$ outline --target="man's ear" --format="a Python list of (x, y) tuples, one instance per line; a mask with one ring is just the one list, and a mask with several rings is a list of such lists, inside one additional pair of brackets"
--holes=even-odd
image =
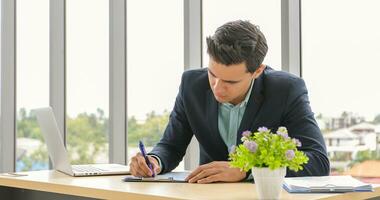
[(261, 64), (255, 71), (252, 75), (254, 79), (255, 79), (260, 76), (263, 72), (265, 70), (266, 66), (265, 64)]

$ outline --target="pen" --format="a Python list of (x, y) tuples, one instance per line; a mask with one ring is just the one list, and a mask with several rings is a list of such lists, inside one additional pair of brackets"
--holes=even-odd
[(153, 169), (153, 166), (147, 156), (145, 148), (143, 143), (140, 139), (139, 143), (139, 147), (140, 151), (144, 158), (146, 163), (150, 169), (152, 173), (152, 177), (156, 176), (155, 175), (155, 173)]

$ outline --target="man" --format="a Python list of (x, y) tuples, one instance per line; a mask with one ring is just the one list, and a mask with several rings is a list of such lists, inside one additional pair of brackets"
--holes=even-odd
[[(303, 80), (289, 73), (273, 70), (262, 63), (267, 52), (267, 46), (265, 37), (257, 27), (249, 22), (239, 20), (227, 23), (218, 28), (213, 36), (207, 38), (207, 51), (210, 57), (209, 66), (205, 69), (192, 70), (184, 72), (176, 102), (163, 137), (149, 154), (149, 159), (153, 164), (155, 173), (164, 173), (173, 170), (180, 162), (193, 135), (198, 139), (200, 150), (200, 166), (191, 173), (187, 179), (190, 183), (232, 182), (244, 180), (250, 174), (241, 171), (237, 168), (230, 168), (228, 160), (228, 152), (232, 145), (241, 144), (241, 133), (246, 130), (255, 131), (258, 127), (265, 126), (275, 131), (280, 126), (285, 126), (288, 130), (290, 136), (299, 139), (303, 145), (299, 149), (305, 152), (309, 159), (303, 170), (296, 172), (287, 170), (287, 176), (317, 176), (329, 174), (329, 163), (323, 138), (310, 107), (306, 87)], [(146, 164), (144, 159), (139, 152), (136, 156), (132, 157), (130, 165), (132, 174), (136, 176), (152, 176), (152, 172)]]

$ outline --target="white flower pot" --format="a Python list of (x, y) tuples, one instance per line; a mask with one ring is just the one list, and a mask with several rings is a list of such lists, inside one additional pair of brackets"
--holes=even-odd
[(253, 167), (252, 170), (252, 174), (255, 182), (256, 188), (259, 198), (260, 199), (279, 199), (281, 192), (284, 179), (284, 178), (286, 174), (286, 167), (281, 168), (273, 170), (272, 170), (268, 168), (259, 168)]

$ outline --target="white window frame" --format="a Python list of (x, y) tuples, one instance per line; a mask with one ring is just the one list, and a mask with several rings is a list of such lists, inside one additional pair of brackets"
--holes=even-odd
[(109, 94), (110, 101), (109, 108), (109, 122), (110, 126), (109, 133), (109, 154), (110, 162), (122, 164), (127, 164), (127, 133), (127, 83), (126, 79), (127, 75), (127, 58), (126, 39), (127, 37), (126, 0), (110, 0), (110, 53)]
[(282, 48), (281, 52), (282, 56), (282, 70), (289, 72), (301, 77), (302, 73), (301, 62), (301, 21), (300, 14), (301, 10), (300, 1), (302, 0), (281, 0), (281, 30)]
[[(202, 0), (184, 0), (184, 70), (202, 68)], [(199, 164), (199, 144), (195, 137), (193, 137), (186, 151), (184, 159), (184, 164), (185, 170), (192, 170), (196, 168)]]
[[(109, 97), (110, 101), (109, 110), (110, 130), (109, 152), (110, 162), (127, 164), (127, 80), (127, 51), (126, 47), (127, 37), (126, 0), (109, 0), (110, 4), (110, 69)], [(15, 167), (16, 103), (16, 85), (15, 36), (16, 32), (15, 28), (16, 0), (1, 0), (1, 70), (0, 129), (0, 172), (14, 171)], [(66, 90), (65, 83), (66, 79), (65, 16), (65, 0), (50, 0), (50, 105), (54, 109), (59, 128), (65, 139), (66, 132)], [(281, 0), (282, 50), (282, 70), (301, 76), (302, 69), (301, 65), (300, 0)], [(184, 0), (184, 70), (202, 67), (202, 0)], [(194, 137), (185, 155), (185, 169), (190, 170), (196, 168), (199, 163), (199, 147)]]
[(66, 145), (66, 78), (66, 52), (65, 39), (66, 33), (65, 28), (65, 4), (65, 0), (50, 0), (50, 21), (49, 25), (50, 33), (49, 64), (50, 62), (49, 71), (50, 71), (49, 78), (49, 85), (50, 83), (49, 92), (49, 105), (53, 108), (56, 120), (65, 145)]
[(16, 129), (15, 125), (16, 117), (16, 69), (15, 71), (16, 62), (15, 53), (16, 51), (15, 32), (16, 34), (15, 25), (16, 4), (14, 0), (2, 0), (1, 3), (1, 84), (0, 99), (1, 97), (0, 122), (0, 172), (7, 172), (15, 170), (15, 133)]

